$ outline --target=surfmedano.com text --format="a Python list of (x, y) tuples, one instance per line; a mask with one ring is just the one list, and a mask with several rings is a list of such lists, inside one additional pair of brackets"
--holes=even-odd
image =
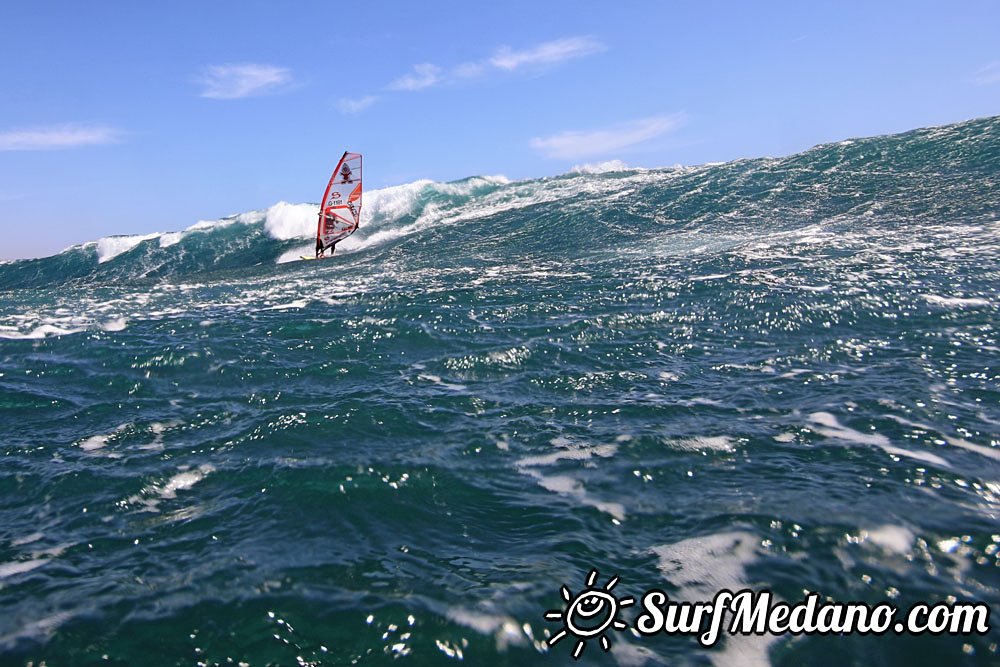
[(719, 640), (726, 615), (730, 617), (728, 634), (756, 635), (771, 634), (844, 634), (881, 635), (891, 631), (897, 634), (951, 634), (955, 635), (986, 634), (989, 630), (989, 606), (984, 603), (915, 603), (901, 616), (899, 607), (886, 602), (873, 605), (860, 602), (822, 602), (818, 593), (808, 593), (803, 601), (793, 604), (776, 599), (769, 590), (754, 591), (746, 589), (735, 592), (721, 589), (710, 602), (685, 602), (671, 601), (666, 593), (656, 588), (645, 592), (640, 601), (643, 611), (635, 618), (634, 628), (643, 635), (649, 636), (661, 633), (672, 635), (698, 635), (698, 642), (708, 649)]

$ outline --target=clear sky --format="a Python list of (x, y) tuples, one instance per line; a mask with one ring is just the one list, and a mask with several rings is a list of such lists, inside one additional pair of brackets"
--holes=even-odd
[(618, 159), (632, 166), (656, 167), (795, 153), (820, 143), (1000, 114), (1000, 4), (994, 0), (938, 2), (830, 2), (590, 1), (425, 2), (103, 1), (3, 0), (0, 17), (0, 258), (41, 257), (102, 236), (180, 230), (198, 222), (285, 202), (317, 202), (342, 151), (363, 152), (368, 189), (422, 179), (453, 180), (480, 174), (502, 174), (512, 179), (560, 174), (578, 165)]

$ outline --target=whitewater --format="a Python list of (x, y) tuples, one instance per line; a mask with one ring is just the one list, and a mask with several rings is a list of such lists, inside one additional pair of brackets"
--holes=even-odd
[[(444, 184), (425, 180), (366, 193), (359, 231), (338, 245), (335, 257), (310, 263), (318, 205), (286, 202), (175, 231), (103, 238), (46, 258), (0, 262), (0, 662), (7, 664), (573, 664), (995, 664), (1000, 634), (729, 635), (707, 648), (695, 638), (610, 629), (607, 654), (595, 638), (574, 661), (574, 639), (549, 642), (564, 627), (545, 613), (567, 606), (560, 587), (579, 593), (593, 569), (624, 598), (658, 588), (678, 601), (709, 602), (719, 590), (766, 590), (791, 605), (816, 592), (826, 602), (896, 605), (1000, 603), (1000, 117), (821, 145), (797, 155), (688, 167), (632, 168), (618, 162), (535, 180), (482, 175)], [(640, 610), (623, 606), (619, 616), (630, 626)]]

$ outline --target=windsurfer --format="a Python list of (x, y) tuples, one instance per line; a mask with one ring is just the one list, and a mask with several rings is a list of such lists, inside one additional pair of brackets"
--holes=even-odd
[[(362, 189), (361, 182), (361, 155), (345, 152), (332, 175), (322, 200), (323, 204), (319, 213), (315, 249), (315, 259), (324, 257), (326, 249), (330, 249), (330, 256), (334, 256), (336, 244), (354, 233), (358, 228), (361, 206)], [(345, 183), (355, 184), (348, 197), (344, 197), (340, 188), (336, 187)]]
[[(317, 237), (315, 250), (316, 254), (316, 258), (323, 257), (325, 252), (326, 248), (324, 248), (322, 239), (319, 237)], [(340, 240), (333, 242), (329, 247), (331, 258), (334, 254), (336, 245)]]
[[(316, 254), (316, 259), (324, 256), (325, 249), (321, 238), (317, 237), (315, 250)], [(336, 245), (339, 241), (334, 241), (329, 247), (331, 258), (334, 254)]]

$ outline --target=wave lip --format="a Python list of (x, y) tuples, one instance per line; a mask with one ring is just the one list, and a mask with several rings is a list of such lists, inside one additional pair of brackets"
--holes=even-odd
[(115, 236), (105, 237), (97, 241), (97, 254), (99, 263), (104, 263), (131, 250), (144, 241), (159, 237), (160, 233), (153, 233), (151, 234), (128, 236)]

